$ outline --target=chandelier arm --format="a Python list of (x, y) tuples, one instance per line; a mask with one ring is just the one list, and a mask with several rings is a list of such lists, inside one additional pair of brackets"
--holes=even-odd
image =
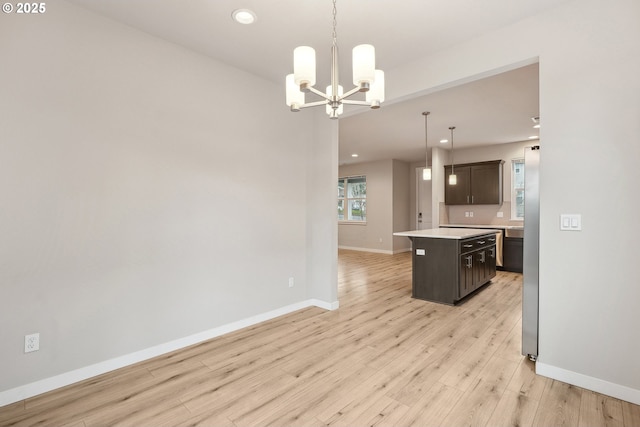
[(344, 100), (344, 99), (341, 101), (343, 104), (354, 105), (371, 106), (372, 104), (372, 103), (367, 101), (353, 100)]
[(311, 107), (326, 105), (327, 103), (327, 101), (317, 101), (315, 102), (307, 103), (300, 105), (298, 105), (298, 108), (301, 109)]
[(327, 94), (316, 89), (312, 86), (307, 86), (307, 89), (311, 92), (328, 100), (330, 100), (330, 96), (327, 95)]
[(345, 93), (341, 96), (339, 98), (340, 100), (344, 100), (344, 99), (349, 97), (354, 94), (359, 92), (361, 87), (357, 86)]

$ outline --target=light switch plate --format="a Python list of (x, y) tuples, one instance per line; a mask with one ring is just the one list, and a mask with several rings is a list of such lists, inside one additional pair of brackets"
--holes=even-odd
[(560, 230), (567, 231), (581, 231), (581, 214), (560, 214)]

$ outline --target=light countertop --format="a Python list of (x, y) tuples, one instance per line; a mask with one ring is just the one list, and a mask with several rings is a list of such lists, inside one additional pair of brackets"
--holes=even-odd
[(463, 228), (438, 228), (434, 229), (418, 230), (398, 232), (393, 233), (394, 236), (416, 237), (448, 239), (461, 239), (470, 238), (478, 236), (490, 234), (491, 231), (500, 231), (486, 228), (481, 229)]
[(523, 229), (523, 225), (492, 225), (470, 224), (440, 224), (440, 227), (468, 228), (481, 229), (481, 228), (500, 229)]

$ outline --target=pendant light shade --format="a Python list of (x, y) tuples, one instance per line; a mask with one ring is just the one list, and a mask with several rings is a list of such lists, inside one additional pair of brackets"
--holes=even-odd
[(376, 77), (375, 74), (375, 47), (369, 44), (360, 44), (352, 49), (353, 84), (362, 88), (365, 85), (371, 85), (374, 81)]
[(370, 103), (372, 109), (376, 109), (380, 108), (380, 104), (385, 101), (385, 78), (384, 71), (380, 70), (375, 70), (375, 81), (371, 85), (369, 91), (366, 92), (366, 102)]
[(299, 90), (299, 86), (295, 82), (294, 78), (294, 74), (290, 74), (286, 76), (286, 105), (290, 107), (294, 111), (299, 111), (300, 106), (305, 103), (305, 93)]
[(453, 127), (449, 127), (449, 129), (451, 133), (451, 146), (452, 168), (452, 173), (450, 174), (448, 179), (449, 185), (456, 185), (457, 183), (457, 176), (455, 175), (454, 166), (454, 147), (453, 130), (456, 128), (452, 126)]
[(428, 139), (428, 116), (431, 112), (423, 112), (422, 114), (425, 119), (425, 152), (426, 150), (425, 159), (426, 159), (425, 164), (425, 168), (423, 171), (423, 180), (431, 180), (432, 176), (431, 167), (429, 166), (429, 162)]
[[(331, 106), (332, 105), (327, 104), (326, 107), (326, 112), (330, 117), (334, 111)], [(335, 111), (336, 114), (339, 115), (343, 113), (344, 108), (343, 104), (340, 104), (338, 108)], [(331, 96), (332, 94), (332, 86), (330, 85), (326, 87), (326, 92), (327, 96)], [(342, 96), (344, 92), (343, 88), (340, 84), (338, 87), (338, 96)]]
[(300, 46), (294, 49), (294, 80), (296, 85), (306, 85), (313, 86), (316, 82), (316, 63), (315, 50), (308, 46)]

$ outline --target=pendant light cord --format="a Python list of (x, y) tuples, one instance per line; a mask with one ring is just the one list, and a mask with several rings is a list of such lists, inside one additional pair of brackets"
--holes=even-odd
[(451, 132), (451, 150), (452, 168), (452, 175), (454, 175), (454, 145), (453, 130), (456, 128), (454, 127), (449, 127), (449, 128)]
[(428, 155), (428, 115), (431, 113), (427, 111), (422, 113), (424, 115), (425, 119), (425, 140), (426, 160), (426, 166), (427, 170), (429, 168)]

